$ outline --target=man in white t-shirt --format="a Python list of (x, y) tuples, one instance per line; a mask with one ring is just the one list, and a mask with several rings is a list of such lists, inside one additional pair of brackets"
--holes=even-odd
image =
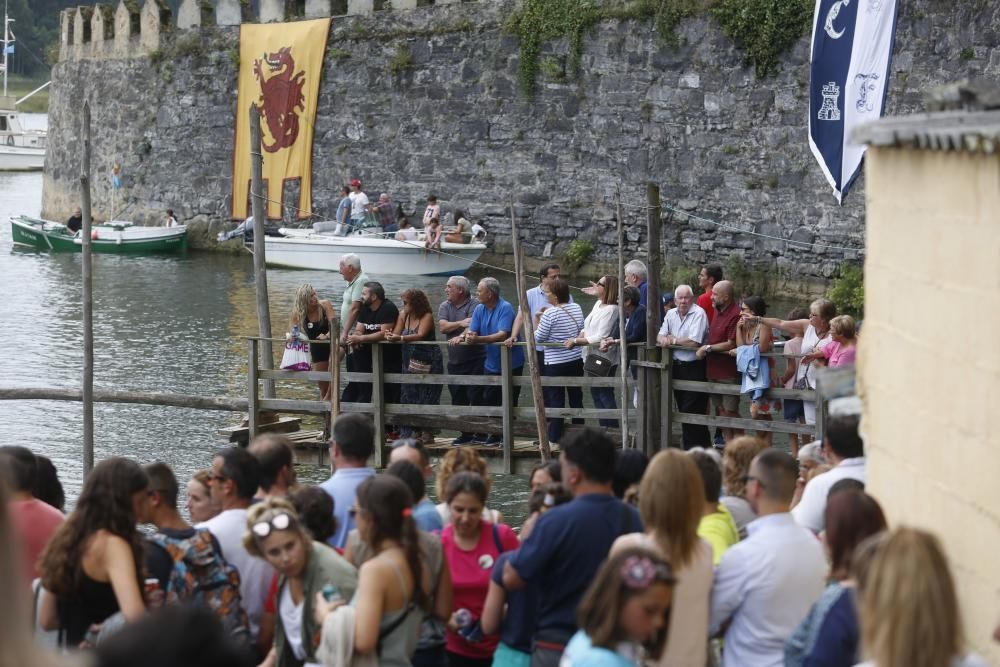
[(832, 469), (815, 477), (805, 485), (800, 502), (792, 508), (791, 512), (797, 523), (817, 533), (824, 531), (824, 517), (828, 494), (833, 485), (843, 479), (853, 479), (865, 484), (866, 478), (866, 470), (863, 442), (858, 431), (859, 427), (859, 416), (851, 414), (840, 414), (828, 417), (824, 428), (823, 449), (827, 462), (833, 465)]
[(350, 182), (351, 192), (349, 196), (351, 203), (351, 225), (356, 229), (362, 226), (365, 220), (366, 211), (369, 206), (369, 199), (362, 190), (362, 182), (358, 179), (354, 179)]
[[(698, 358), (696, 352), (707, 337), (708, 323), (707, 313), (696, 304), (692, 289), (689, 285), (683, 284), (674, 288), (675, 307), (667, 312), (657, 336), (657, 345), (663, 347), (680, 346), (686, 349), (674, 349), (671, 355), (674, 378), (682, 380), (706, 381), (706, 361)], [(674, 389), (674, 395), (679, 412), (705, 415), (708, 405), (708, 394)], [(708, 428), (704, 425), (682, 424), (682, 444), (685, 449), (696, 447), (707, 447), (711, 445)]]
[[(251, 637), (257, 642), (266, 597), (275, 571), (265, 560), (251, 556), (244, 547), (242, 538), (247, 529), (246, 522), (247, 511), (259, 486), (260, 480), (257, 461), (245, 448), (235, 446), (218, 451), (213, 459), (210, 471), (210, 490), (212, 501), (223, 509), (221, 514), (195, 527), (208, 529), (219, 543), (224, 559), (238, 569), (241, 578), (240, 591), (243, 605), (249, 620)], [(269, 642), (271, 638), (260, 638)]]

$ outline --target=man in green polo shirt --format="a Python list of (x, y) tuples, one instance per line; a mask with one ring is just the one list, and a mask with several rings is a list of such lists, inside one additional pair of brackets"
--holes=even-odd
[(364, 285), (370, 279), (361, 271), (361, 260), (357, 254), (350, 253), (344, 255), (340, 258), (339, 271), (347, 283), (344, 293), (340, 312), (341, 334), (341, 343), (345, 343), (348, 335), (353, 331), (356, 326), (362, 306), (362, 292)]

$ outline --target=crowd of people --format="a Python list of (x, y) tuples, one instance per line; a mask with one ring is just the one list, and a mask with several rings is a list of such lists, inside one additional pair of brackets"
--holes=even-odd
[[(721, 457), (713, 448), (666, 449), (651, 457), (619, 446), (601, 428), (567, 428), (558, 460), (539, 465), (528, 478), (529, 516), (518, 532), (490, 503), (491, 481), (485, 462), (473, 448), (454, 448), (434, 467), (422, 440), (410, 438), (393, 442), (387, 470), (370, 468), (375, 431), (369, 416), (347, 413), (333, 423), (330, 446), (334, 474), (318, 487), (298, 484), (291, 441), (280, 435), (261, 435), (249, 445), (220, 449), (187, 483), (187, 518), (179, 511), (180, 483), (168, 465), (116, 457), (100, 461), (88, 475), (72, 512), (65, 516), (51, 464), (24, 446), (0, 446), (0, 592), (7, 600), (0, 625), (0, 655), (11, 665), (53, 665), (69, 659), (50, 649), (91, 653), (94, 665), (377, 665), (426, 667), (667, 666), (835, 666), (980, 667), (986, 663), (967, 653), (955, 588), (943, 549), (933, 534), (888, 523), (876, 498), (865, 492), (865, 462), (857, 415), (833, 415), (817, 452), (803, 446), (799, 460), (750, 435), (731, 440)], [(439, 505), (427, 497), (432, 477)]]
[[(435, 319), (430, 295), (417, 287), (404, 290), (397, 304), (387, 297), (384, 286), (363, 272), (359, 255), (345, 254), (338, 267), (346, 283), (339, 315), (329, 300), (320, 299), (311, 284), (299, 288), (289, 323), (309, 339), (314, 370), (327, 370), (331, 353), (330, 324), (340, 322), (339, 356), (345, 355), (348, 372), (371, 373), (373, 343), (392, 343), (380, 347), (384, 373), (500, 376), (502, 343), (510, 349), (511, 374), (523, 375), (527, 354), (535, 354), (540, 374), (549, 377), (607, 377), (617, 373), (620, 359), (619, 345), (646, 342), (648, 272), (642, 261), (633, 260), (624, 265), (625, 285), (620, 291), (616, 276), (606, 275), (582, 290), (596, 300), (587, 313), (574, 300), (557, 262), (544, 263), (538, 274), (539, 281), (521, 300), (533, 323), (534, 347), (513, 344), (523, 340), (523, 311), (502, 296), (500, 282), (489, 275), (474, 286), (463, 276), (448, 277)], [(785, 320), (768, 317), (764, 298), (752, 294), (739, 298), (733, 283), (724, 279), (720, 265), (706, 265), (699, 273), (700, 296), (688, 284), (679, 284), (654, 307), (660, 325), (655, 344), (668, 349), (674, 379), (733, 385), (733, 392), (723, 394), (674, 389), (674, 396), (679, 412), (740, 418), (741, 397), (746, 396), (751, 419), (815, 425), (817, 408), (812, 400), (772, 398), (770, 388), (805, 390), (816, 388), (817, 367), (853, 365), (859, 337), (857, 322), (849, 315), (838, 315), (833, 302), (817, 298), (808, 309), (794, 308)], [(423, 382), (385, 383), (381, 394), (388, 403), (437, 405), (444, 385)], [(464, 384), (448, 384), (452, 406), (501, 406), (501, 386)], [(682, 448), (719, 447), (741, 434), (728, 426), (717, 430), (714, 438), (705, 424), (682, 424)], [(583, 408), (583, 386), (544, 385), (543, 400), (546, 408)], [(610, 386), (590, 386), (593, 407), (611, 411), (617, 408), (616, 389)], [(343, 391), (343, 402), (369, 403), (372, 397), (372, 383), (351, 381)], [(500, 446), (501, 439), (495, 434), (462, 432), (452, 445)], [(548, 441), (559, 445), (566, 428), (563, 417), (548, 418)], [(389, 437), (435, 438), (432, 430), (400, 426)], [(618, 428), (617, 418), (599, 418), (600, 427)], [(798, 456), (799, 435), (789, 436), (793, 456)], [(329, 382), (320, 382), (321, 397), (329, 400)], [(636, 346), (627, 348), (627, 364), (637, 357)], [(514, 385), (510, 398), (516, 406), (521, 386)], [(772, 433), (762, 430), (757, 435), (770, 444)], [(440, 334), (449, 345), (435, 345)], [(620, 311), (626, 320), (622, 336)]]
[(420, 230), (415, 228), (400, 206), (392, 200), (388, 193), (381, 193), (374, 204), (362, 189), (361, 180), (353, 179), (341, 188), (332, 232), (336, 235), (347, 235), (358, 230), (379, 231), (399, 241), (420, 242), (428, 249), (440, 249), (443, 241), (450, 243), (470, 243), (485, 235), (485, 230), (481, 225), (471, 222), (463, 209), (455, 208), (450, 214), (452, 226), (444, 227), (441, 207), (435, 194), (428, 194)]

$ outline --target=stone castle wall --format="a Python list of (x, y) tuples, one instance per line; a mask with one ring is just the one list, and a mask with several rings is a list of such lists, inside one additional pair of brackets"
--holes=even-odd
[[(509, 252), (509, 201), (528, 233), (527, 256), (560, 255), (574, 239), (592, 239), (599, 258), (612, 258), (616, 250), (614, 191), (621, 184), (629, 254), (645, 254), (645, 182), (659, 183), (665, 206), (663, 242), (671, 260), (691, 264), (733, 258), (800, 278), (828, 278), (843, 260), (860, 261), (864, 239), (864, 181), (860, 178), (843, 206), (838, 206), (808, 148), (806, 123), (809, 45), (805, 35), (784, 57), (776, 75), (758, 80), (737, 46), (706, 15), (686, 20), (679, 27), (680, 47), (662, 45), (649, 21), (605, 21), (585, 37), (580, 76), (565, 75), (569, 47), (564, 41), (545, 45), (536, 100), (529, 102), (517, 88), (518, 39), (501, 28), (515, 0), (443, 1), (309, 0), (304, 3), (262, 0), (258, 18), (239, 0), (186, 0), (175, 18), (161, 0), (122, 0), (118, 5), (74, 8), (63, 13), (61, 59), (53, 74), (44, 198), (45, 215), (59, 218), (76, 206), (82, 145), (79, 130), (82, 102), (90, 100), (93, 118), (95, 216), (107, 216), (110, 205), (110, 165), (121, 163), (125, 186), (116, 196), (128, 206), (122, 215), (141, 222), (155, 219), (170, 207), (185, 221), (220, 224), (229, 220), (234, 124), (237, 74), (240, 22), (290, 20), (289, 6), (310, 17), (333, 15), (314, 139), (314, 211), (332, 217), (341, 183), (361, 177), (371, 198), (384, 191), (418, 216), (428, 192), (486, 224), (497, 252)], [(924, 90), (977, 73), (996, 79), (1000, 73), (1000, 5), (916, 0), (901, 2), (887, 114), (921, 111)], [(293, 185), (286, 186), (285, 201), (298, 201)]]

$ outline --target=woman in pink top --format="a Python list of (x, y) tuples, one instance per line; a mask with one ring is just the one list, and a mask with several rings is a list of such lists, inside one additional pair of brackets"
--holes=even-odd
[(486, 485), (481, 476), (472, 472), (459, 472), (448, 481), (445, 497), (449, 507), (451, 523), (441, 533), (441, 543), (451, 574), (455, 610), (448, 622), (446, 648), (450, 667), (489, 667), (498, 642), (498, 636), (482, 636), (480, 622), (494, 564), (500, 553), (517, 549), (520, 542), (512, 529), (504, 524), (493, 524), (482, 519), (487, 494)]
[(809, 358), (817, 360), (823, 359), (831, 369), (841, 366), (851, 365), (855, 363), (857, 337), (855, 320), (850, 315), (841, 315), (831, 319), (830, 328), (832, 342), (826, 346), (815, 351)]

